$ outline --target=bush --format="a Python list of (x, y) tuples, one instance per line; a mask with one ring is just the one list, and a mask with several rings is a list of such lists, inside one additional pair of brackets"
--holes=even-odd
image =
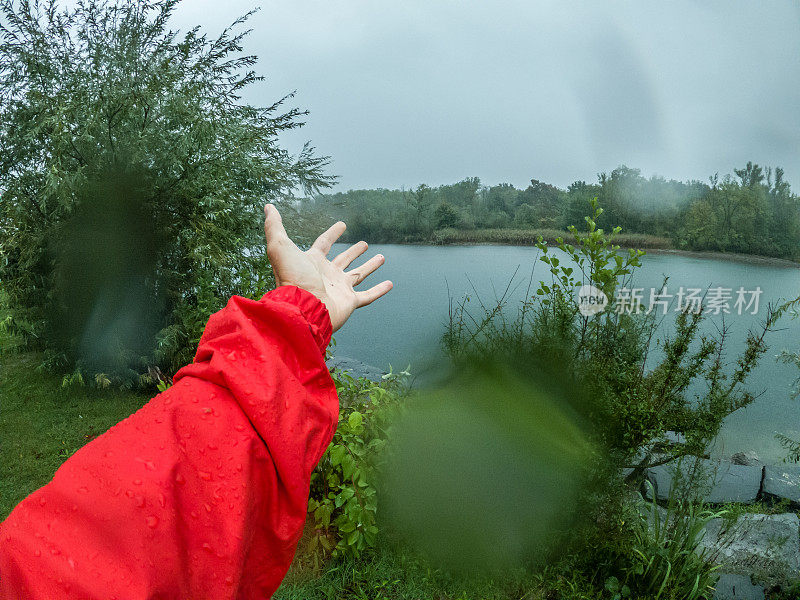
[(321, 556), (347, 556), (358, 557), (363, 551), (375, 546), (378, 533), (378, 470), (384, 457), (382, 451), (387, 441), (387, 430), (398, 407), (407, 372), (387, 374), (380, 384), (363, 378), (355, 379), (346, 372), (334, 371), (333, 376), (336, 383), (341, 406), (338, 427), (331, 443), (312, 475), (308, 512), (314, 523), (314, 530), (306, 549), (311, 554)]

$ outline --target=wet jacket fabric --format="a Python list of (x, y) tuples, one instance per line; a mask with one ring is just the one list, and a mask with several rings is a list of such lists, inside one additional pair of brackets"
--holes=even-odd
[(286, 285), (266, 294), (259, 302), (234, 296), (224, 309), (210, 317), (193, 362), (176, 373), (173, 386), (77, 452), (59, 468), (51, 482), (22, 501), (0, 526), (0, 598), (35, 600), (68, 599), (268, 599), (278, 587), (293, 558), (306, 516), (311, 472), (330, 443), (339, 416), (336, 389), (323, 359), (331, 334), (331, 323), (325, 305), (305, 290)]

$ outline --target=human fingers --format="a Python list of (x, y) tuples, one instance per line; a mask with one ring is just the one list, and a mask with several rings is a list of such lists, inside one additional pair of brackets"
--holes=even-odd
[(392, 282), (387, 280), (367, 290), (355, 292), (358, 308), (365, 306), (380, 298), (391, 290), (393, 286)]
[(336, 256), (331, 262), (334, 265), (342, 269), (348, 267), (355, 259), (363, 254), (368, 249), (368, 244), (364, 241), (359, 241), (359, 242), (351, 246), (347, 249)]
[(346, 272), (346, 274), (354, 277), (355, 281), (353, 285), (355, 286), (364, 281), (364, 279), (385, 263), (385, 257), (379, 253), (358, 267)]
[(312, 249), (320, 251), (323, 255), (327, 255), (333, 243), (344, 233), (346, 226), (344, 222), (340, 221), (331, 226), (330, 228), (320, 235), (312, 245)]
[(279, 212), (275, 206), (271, 204), (267, 204), (264, 209), (265, 213), (265, 234), (267, 243), (276, 242), (280, 240), (287, 240), (289, 239), (282, 222), (282, 218)]

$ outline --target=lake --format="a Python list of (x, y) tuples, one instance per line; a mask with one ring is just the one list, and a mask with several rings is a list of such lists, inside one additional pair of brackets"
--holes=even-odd
[[(335, 334), (336, 354), (348, 356), (379, 367), (401, 369), (410, 364), (412, 373), (425, 381), (442, 357), (439, 341), (448, 319), (449, 297), (457, 300), (467, 294), (474, 298), (476, 292), (487, 302), (502, 294), (516, 270), (517, 274), (509, 306), (516, 311), (516, 302), (525, 296), (528, 279), (534, 266), (535, 281), (549, 278), (548, 266), (536, 261), (540, 251), (533, 247), (481, 245), (475, 246), (425, 246), (374, 244), (365, 257), (383, 253), (387, 263), (361, 287), (387, 279), (393, 280), (394, 290), (372, 305), (357, 311), (345, 327)], [(644, 304), (648, 305), (650, 288), (660, 288), (665, 275), (670, 276), (667, 291), (674, 294), (680, 287), (691, 288), (723, 287), (734, 289), (730, 305), (732, 314), (724, 316), (729, 327), (728, 356), (732, 362), (744, 346), (747, 330), (765, 319), (767, 302), (800, 296), (800, 268), (669, 254), (652, 254), (644, 257), (633, 287), (645, 289)], [(800, 400), (791, 399), (791, 390), (799, 373), (795, 367), (778, 362), (775, 357), (783, 348), (800, 348), (800, 321), (785, 318), (767, 338), (769, 349), (749, 379), (748, 389), (761, 394), (754, 403), (728, 417), (712, 452), (716, 455), (727, 456), (738, 451), (754, 450), (763, 461), (780, 461), (787, 454), (774, 437), (775, 432), (800, 436)], [(734, 309), (736, 292), (741, 286), (747, 291), (761, 288), (758, 313), (738, 315)], [(703, 324), (707, 331), (715, 331), (722, 323), (722, 316), (709, 316)], [(669, 312), (664, 320), (663, 332), (668, 331), (675, 312)], [(336, 244), (331, 255), (344, 249), (346, 245)]]

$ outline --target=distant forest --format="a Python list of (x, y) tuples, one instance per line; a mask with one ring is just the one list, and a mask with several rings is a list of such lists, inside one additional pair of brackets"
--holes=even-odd
[(734, 252), (796, 259), (800, 257), (800, 199), (785, 180), (783, 168), (765, 168), (749, 162), (746, 166), (722, 178), (715, 174), (706, 182), (695, 181), (683, 182), (656, 177), (644, 178), (639, 169), (620, 166), (609, 174), (601, 173), (594, 184), (578, 180), (565, 189), (534, 179), (524, 190), (509, 184), (484, 186), (478, 178), (469, 178), (454, 184), (431, 187), (424, 184), (409, 190), (368, 189), (319, 195), (301, 200), (304, 208), (326, 218), (346, 220), (349, 240), (364, 239), (374, 242), (412, 243), (416, 242), (449, 243), (460, 241), (510, 242), (529, 238), (535, 232), (552, 233), (574, 225), (581, 229), (592, 198), (597, 197), (604, 210), (598, 225), (609, 230), (617, 225), (647, 246), (665, 245), (680, 249)]

